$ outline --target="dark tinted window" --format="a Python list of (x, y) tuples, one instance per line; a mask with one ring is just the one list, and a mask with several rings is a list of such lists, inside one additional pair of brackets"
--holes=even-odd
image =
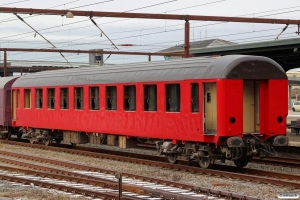
[(69, 107), (69, 89), (67, 88), (61, 88), (60, 91), (60, 105), (61, 109), (68, 109)]
[(36, 89), (36, 108), (41, 108), (43, 107), (42, 103), (43, 105), (43, 90), (41, 89)]
[(11, 90), (7, 90), (6, 99), (6, 106), (10, 107), (11, 105)]
[(192, 112), (199, 112), (199, 84), (197, 83), (192, 83), (191, 88), (191, 96), (192, 108)]
[(144, 111), (157, 111), (157, 86), (155, 85), (144, 85)]
[(47, 91), (48, 95), (48, 108), (51, 109), (55, 109), (55, 90), (54, 88), (51, 88), (47, 89), (48, 93)]
[(117, 108), (117, 90), (116, 86), (107, 86), (106, 89), (106, 100), (107, 98), (106, 106), (106, 110), (116, 110)]
[(167, 84), (166, 87), (166, 111), (169, 112), (180, 112), (180, 84)]
[(124, 86), (124, 110), (127, 111), (135, 111), (136, 109), (136, 87), (134, 86)]
[(83, 100), (83, 88), (81, 87), (77, 88), (74, 88), (74, 106), (76, 107), (73, 107), (77, 110), (82, 110), (83, 108), (84, 103)]
[(90, 87), (90, 97), (89, 95), (90, 103), (90, 110), (99, 110), (99, 87)]

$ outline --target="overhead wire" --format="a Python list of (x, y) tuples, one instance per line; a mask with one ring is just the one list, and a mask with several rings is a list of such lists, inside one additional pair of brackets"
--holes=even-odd
[[(225, 0), (220, 0), (212, 2), (196, 5), (192, 7), (204, 6), (202, 5), (207, 5), (215, 3), (218, 3), (222, 1), (227, 1)], [(100, 25), (106, 24), (110, 23), (109, 24), (122, 21), (130, 20), (132, 19), (124, 19), (122, 20), (118, 20), (111, 22), (101, 23)], [(56, 26), (52, 27), (43, 29), (38, 30), (41, 31), (42, 31), (55, 28), (58, 27), (62, 27), (60, 26)], [(68, 29), (71, 30), (75, 29), (77, 30), (81, 28), (84, 28), (91, 27), (90, 24), (89, 26), (77, 27), (72, 29)], [(73, 24), (82, 22), (87, 21), (89, 20), (82, 20), (82, 21), (66, 24), (64, 25), (67, 26)], [(60, 30), (58, 31), (48, 32), (46, 33), (51, 33), (58, 32), (69, 31), (67, 30)], [(184, 8), (179, 9), (181, 10), (186, 9), (191, 7), (186, 7)], [(137, 9), (133, 9), (133, 10), (137, 10), (142, 8), (135, 8)], [(14, 35), (13, 36), (9, 36), (9, 37), (13, 37), (18, 35)], [(144, 8), (148, 8), (151, 6), (146, 6), (148, 7), (144, 7)], [(125, 11), (123, 12), (127, 12), (129, 11)], [(28, 34), (30, 33), (26, 33), (24, 34)], [(4, 39), (2, 38), (0, 38), (0, 39)], [(162, 4), (164, 3), (159, 3)], [(177, 10), (179, 10), (178, 8)], [(171, 11), (173, 11), (172, 9)], [(107, 15), (106, 17), (108, 17)], [(1, 24), (1, 20), (0, 22)], [(152, 27), (151, 29), (153, 29)]]
[[(43, 9), (38, 9), (41, 11), (54, 8), (68, 4), (70, 4), (81, 0), (74, 0), (67, 2), (68, 3), (61, 4), (54, 6)], [(5, 21), (11, 19), (13, 19), (10, 21), (16, 21), (18, 20), (13, 17), (11, 17), (6, 19), (0, 20), (0, 23), (5, 22), (11, 22), (9, 21)], [(31, 15), (27, 17), (23, 17), (24, 19), (26, 18), (30, 18), (35, 17), (40, 15), (38, 14), (37, 14), (34, 12), (32, 13), (31, 14)], [(34, 14), (35, 14), (37, 15), (33, 15)]]
[(4, 4), (1, 4), (0, 6), (4, 6), (12, 4), (19, 3), (27, 1), (31, 1), (29, 0), (23, 0), (21, 1), (17, 1)]
[[(208, 26), (206, 25), (201, 25), (204, 26)], [(273, 15), (275, 14), (270, 14)], [(281, 8), (280, 10), (282, 10)], [(135, 37), (134, 35), (133, 37)], [(268, 12), (268, 11), (267, 10), (267, 12)]]
[[(234, 40), (235, 41), (243, 41), (247, 43), (247, 39), (251, 39), (251, 42), (261, 42), (266, 40), (254, 40), (252, 39), (259, 38), (263, 38), (260, 36), (258, 37), (252, 38), (254, 37), (244, 39)], [(52, 60), (59, 57), (55, 56), (51, 57), (43, 57), (43, 61), (49, 60), (50, 61), (54, 61)], [(85, 57), (86, 59), (86, 55), (81, 56), (75, 55), (67, 55), (68, 58), (74, 57), (77, 58)], [(136, 58), (145, 57), (143, 56), (136, 56), (132, 57), (129, 57), (134, 59)], [(284, 35), (290, 35), (294, 33), (292, 33), (287, 33)], [(124, 58), (119, 58), (121, 59), (111, 59), (114, 60), (119, 60)], [(285, 38), (292, 38), (290, 37), (282, 37)], [(153, 48), (149, 49), (152, 50), (156, 50)], [(262, 36), (265, 37), (270, 37), (268, 36)], [(32, 59), (35, 60), (40, 60), (38, 59)], [(158, 50), (162, 50), (160, 49), (155, 49)], [(243, 44), (241, 43), (240, 43), (238, 44)], [(142, 48), (141, 52), (143, 50)], [(149, 50), (148, 48), (147, 50)], [(128, 52), (130, 52), (129, 50)], [(124, 59), (126, 59), (125, 57)]]
[[(147, 8), (159, 5), (163, 5), (162, 4), (173, 2), (178, 0), (172, 0), (170, 1), (164, 2), (156, 4), (146, 6), (139, 8), (133, 9), (128, 11), (124, 11), (127, 12), (135, 10)], [(96, 25), (94, 21), (93, 23)]]
[[(248, 38), (242, 39), (237, 39), (232, 41), (248, 41), (246, 40), (251, 39), (253, 42), (253, 39), (258, 38), (267, 37), (271, 38), (269, 37), (273, 37), (273, 35), (269, 35), (265, 36), (261, 36)], [(266, 41), (264, 40), (255, 40), (255, 42), (258, 41)], [(57, 58), (55, 57), (45, 57), (48, 58)], [(290, 34), (294, 34), (292, 33), (287, 33), (284, 35)], [(150, 49), (151, 50), (154, 50), (154, 48), (153, 48)], [(145, 50), (149, 50), (149, 49), (150, 48), (148, 48)], [(140, 50), (144, 50), (144, 49), (140, 49)], [(161, 49), (156, 49), (159, 50)]]
[[(42, 35), (30, 25), (21, 17), (17, 14), (15, 12), (14, 15), (15, 15), (23, 22), (33, 30), (35, 31), (35, 37), (36, 35), (37, 34), (42, 37), (45, 41), (55, 48), (57, 48), (57, 47)], [(59, 52), (60, 54), (71, 67), (73, 67), (72, 65), (61, 52)]]

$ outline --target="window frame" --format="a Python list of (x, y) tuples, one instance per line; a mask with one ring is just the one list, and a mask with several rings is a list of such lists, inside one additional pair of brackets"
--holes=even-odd
[[(106, 106), (106, 110), (109, 111), (114, 111), (118, 109), (118, 97), (117, 92), (118, 90), (116, 85), (113, 85), (109, 86), (105, 86), (105, 89), (106, 93), (105, 91)], [(113, 94), (112, 89), (115, 88), (115, 101), (113, 100), (112, 99)], [(110, 93), (110, 98), (108, 98), (108, 90)], [(110, 108), (108, 102), (108, 101), (110, 101)], [(114, 105), (113, 106), (113, 101), (116, 104)]]
[[(89, 100), (89, 110), (100, 110), (100, 87), (98, 86), (90, 86), (89, 89), (89, 98), (88, 96)], [(97, 89), (99, 90), (97, 92), (96, 89), (93, 93), (95, 93), (94, 96), (95, 94), (95, 98), (93, 99), (92, 98), (91, 93), (92, 95), (92, 88)], [(94, 100), (94, 108), (92, 108), (92, 101)]]
[[(44, 105), (43, 104), (43, 89), (41, 88), (35, 88), (35, 108), (38, 109), (42, 109)], [(41, 94), (39, 94), (40, 99), (39, 100), (39, 106), (37, 102), (38, 102), (38, 98), (37, 94), (40, 93), (37, 91), (41, 91)]]
[[(129, 111), (136, 111), (136, 85), (124, 85), (123, 88), (123, 99), (124, 111), (128, 112)], [(131, 95), (135, 95), (134, 96), (133, 99)], [(128, 98), (126, 98), (126, 96), (127, 94), (128, 96)], [(126, 106), (127, 104), (128, 102), (128, 107)], [(132, 94), (130, 93), (134, 93)], [(127, 93), (128, 91), (128, 94)]]
[[(56, 107), (56, 88), (47, 88), (47, 108), (50, 109), (55, 109)], [(52, 97), (53, 101), (53, 108), (52, 108), (50, 103), (49, 105), (49, 101), (50, 101), (52, 100), (48, 98), (50, 98), (49, 92), (51, 91), (54, 90), (53, 95), (53, 99)]]
[[(31, 109), (32, 105), (31, 92), (31, 88), (27, 89), (24, 89), (24, 96), (23, 94), (24, 98), (24, 108), (27, 109)], [(29, 91), (28, 97), (26, 97), (26, 93)], [(28, 101), (30, 102), (27, 102)], [(28, 104), (30, 105), (27, 105)]]
[[(157, 87), (158, 89), (157, 84), (144, 84), (143, 87), (143, 101), (144, 99), (143, 110), (146, 112), (156, 112), (158, 108)], [(155, 94), (153, 98), (151, 99), (149, 99), (149, 91), (151, 86), (156, 86), (154, 87), (155, 91)], [(155, 99), (154, 103), (154, 107), (153, 105), (154, 109), (152, 110), (150, 110), (149, 105), (151, 100)], [(147, 99), (146, 96), (146, 86), (147, 88)], [(148, 108), (146, 111), (146, 103)]]
[[(68, 110), (70, 107), (70, 91), (68, 87), (62, 87), (64, 88), (60, 88), (60, 109), (63, 110)], [(66, 106), (67, 104), (66, 109), (63, 103), (62, 105), (63, 100), (64, 101), (63, 97), (64, 99), (63, 95), (65, 95), (63, 91), (66, 90), (68, 91), (66, 93), (67, 97), (67, 101)]]
[(16, 104), (16, 108), (20, 108), (21, 106), (21, 94), (20, 89), (16, 89), (16, 100), (17, 98), (16, 102), (17, 100)]
[[(74, 91), (73, 95), (74, 99), (74, 110), (83, 110), (84, 108), (84, 87), (74, 87), (74, 88), (73, 92)], [(78, 91), (80, 91), (80, 98), (77, 98), (78, 94), (77, 95)], [(78, 104), (77, 100), (79, 99), (80, 107), (79, 109), (77, 102)]]
[(11, 107), (12, 103), (12, 98), (11, 100), (12, 92), (11, 90), (7, 90), (6, 93), (6, 104), (5, 102), (6, 107)]
[[(180, 113), (181, 109), (181, 91), (180, 93), (181, 88), (180, 83), (166, 83), (165, 86), (165, 112), (171, 113), (169, 112), (176, 113)], [(177, 100), (178, 98), (177, 104), (175, 99), (175, 103), (172, 101), (171, 96), (174, 95), (172, 92), (177, 93), (179, 94), (174, 94), (178, 97)], [(177, 90), (170, 88), (167, 87), (170, 86), (179, 86)], [(176, 107), (177, 105), (177, 109), (175, 109)], [(173, 90), (175, 91), (170, 91)]]
[[(192, 82), (191, 85), (191, 112), (194, 113), (199, 113), (200, 111), (200, 100), (199, 96), (200, 92), (200, 88), (199, 83), (195, 82)], [(195, 95), (194, 93), (193, 86), (194, 86), (197, 85), (197, 89), (196, 87), (197, 91)], [(194, 101), (197, 101), (198, 105), (196, 103), (196, 107), (194, 110)], [(196, 96), (196, 100), (195, 98)]]

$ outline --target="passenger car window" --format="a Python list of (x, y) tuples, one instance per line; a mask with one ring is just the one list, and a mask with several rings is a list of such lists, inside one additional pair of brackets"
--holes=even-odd
[(49, 88), (48, 90), (47, 88), (48, 94), (48, 108), (51, 109), (55, 109), (55, 88)]
[(106, 110), (117, 110), (117, 90), (116, 86), (107, 86), (106, 89), (106, 100), (107, 98), (106, 106)]
[(144, 111), (157, 111), (157, 86), (155, 85), (144, 85)]
[(31, 90), (29, 89), (25, 89), (24, 92), (24, 108), (31, 108)]
[(199, 84), (197, 83), (192, 83), (191, 86), (191, 98), (192, 108), (192, 112), (199, 112)]
[(99, 110), (99, 87), (90, 87), (89, 100), (90, 98), (90, 110)]
[(43, 105), (43, 90), (41, 89), (36, 89), (36, 108), (41, 108), (43, 107), (42, 103)]
[(20, 90), (17, 90), (17, 108), (20, 108)]
[(69, 107), (69, 91), (68, 93), (69, 89), (67, 88), (61, 88), (60, 91), (60, 105), (61, 109), (68, 109)]
[(124, 110), (127, 111), (135, 111), (136, 109), (136, 87), (134, 86), (124, 86)]
[(180, 112), (180, 84), (166, 84), (166, 111), (169, 112)]
[(10, 107), (11, 105), (11, 90), (7, 90), (6, 99), (6, 106)]
[(75, 100), (74, 105), (76, 110), (82, 110), (83, 108), (83, 104), (84, 106), (83, 101), (84, 101), (83, 96), (83, 88), (81, 87), (77, 88), (74, 88), (74, 102)]

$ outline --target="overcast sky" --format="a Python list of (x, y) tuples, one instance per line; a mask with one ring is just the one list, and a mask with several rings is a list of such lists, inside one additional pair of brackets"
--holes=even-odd
[[(300, 13), (300, 1), (292, 0), (191, 0), (153, 0), (149, 1), (141, 0), (54, 0), (50, 1), (40, 0), (0, 0), (0, 7), (7, 7), (57, 9), (68, 9), (102, 11), (179, 14), (200, 15), (229, 16), (260, 17), (281, 19), (299, 19)], [(94, 18), (101, 28), (115, 44), (134, 44), (134, 47), (127, 47), (117, 46), (122, 51), (131, 51), (156, 52), (175, 45), (183, 43), (184, 35), (184, 21), (176, 20), (127, 19), (102, 17), (104, 18)], [(87, 50), (88, 49), (95, 49), (114, 50), (108, 40), (104, 37), (100, 37), (100, 32), (87, 17), (81, 17), (75, 16), (71, 20), (61, 16), (39, 15), (20, 15), (28, 23), (38, 31), (58, 48)], [(274, 40), (285, 25), (241, 23), (229, 23), (194, 21), (190, 21), (190, 37), (191, 41), (195, 41), (218, 38), (238, 43), (245, 43), (272, 40)], [(12, 14), (8, 14), (0, 13), (0, 43), (1, 47), (30, 48), (52, 48), (49, 44), (39, 36), (34, 37), (34, 31)], [(27, 53), (11, 52), (8, 56), (8, 60), (35, 60), (62, 62), (65, 60), (57, 53)], [(147, 61), (147, 56), (117, 55), (112, 55), (107, 62), (113, 64)], [(291, 25), (278, 39), (292, 38), (300, 37), (294, 33), (297, 31), (296, 25)], [(88, 55), (64, 54), (70, 62), (88, 62)], [(164, 59), (162, 57), (153, 57), (152, 60)], [(0, 58), (3, 60), (3, 53)]]

